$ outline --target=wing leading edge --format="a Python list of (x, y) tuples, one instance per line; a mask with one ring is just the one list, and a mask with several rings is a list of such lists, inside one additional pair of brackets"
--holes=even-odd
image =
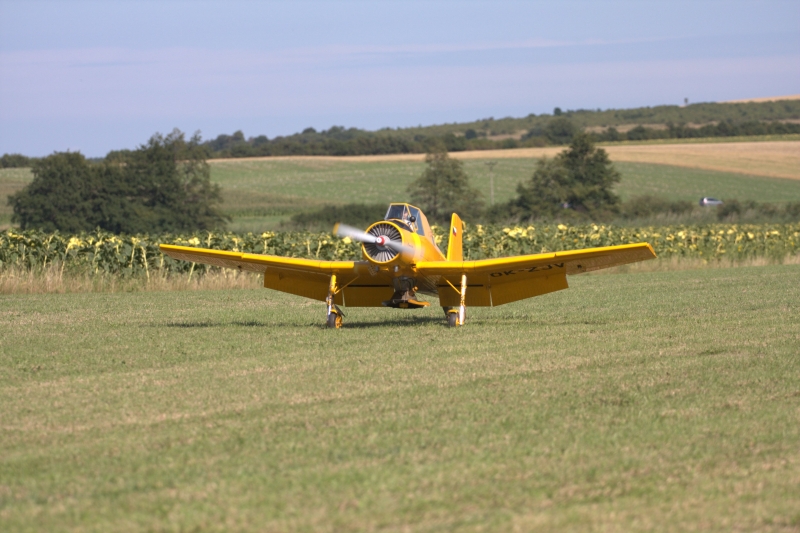
[(333, 273), (346, 273), (353, 270), (355, 261), (333, 261), (313, 260), (266, 255), (224, 251), (190, 247), (162, 244), (159, 249), (165, 254), (176, 259), (253, 272), (262, 273), (272, 268), (319, 275), (329, 275)]

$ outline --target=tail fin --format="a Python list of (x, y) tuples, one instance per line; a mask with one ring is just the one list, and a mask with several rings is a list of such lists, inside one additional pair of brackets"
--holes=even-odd
[(451, 220), (451, 225), (448, 244), (447, 257), (447, 261), (463, 261), (463, 256), (462, 237), (464, 225), (459, 216), (453, 212)]

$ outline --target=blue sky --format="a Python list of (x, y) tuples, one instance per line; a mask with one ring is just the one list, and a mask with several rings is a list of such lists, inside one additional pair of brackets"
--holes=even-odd
[(255, 1), (74, 1), (0, 0), (0, 152), (40, 156), (67, 149), (98, 157), (113, 149), (134, 148), (156, 132), (200, 130), (205, 139), (240, 129), (248, 136), (293, 134), (309, 126), (322, 130), (334, 125), (372, 129), (434, 124), (550, 112), (555, 108), (616, 108), (709, 101), (800, 93), (800, 3), (796, 1), (549, 1), (370, 1), (259, 2)]

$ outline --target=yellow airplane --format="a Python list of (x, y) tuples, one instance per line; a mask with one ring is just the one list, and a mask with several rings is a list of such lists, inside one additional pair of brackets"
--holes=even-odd
[(655, 258), (655, 254), (650, 244), (642, 243), (491, 259), (463, 261), (462, 244), (464, 226), (457, 213), (452, 215), (448, 247), (446, 256), (439, 250), (425, 215), (417, 207), (404, 203), (391, 203), (384, 220), (374, 223), (364, 231), (337, 223), (333, 233), (362, 243), (363, 261), (326, 261), (224, 251), (162, 244), (160, 250), (172, 258), (245, 271), (264, 273), (264, 287), (325, 302), (327, 306), (327, 327), (341, 328), (343, 314), (339, 306), (356, 307), (388, 307), (410, 309), (428, 306), (429, 302), (417, 299), (417, 292), (438, 297), (450, 327), (464, 325), (467, 306), (496, 306), (568, 288), (567, 276)]

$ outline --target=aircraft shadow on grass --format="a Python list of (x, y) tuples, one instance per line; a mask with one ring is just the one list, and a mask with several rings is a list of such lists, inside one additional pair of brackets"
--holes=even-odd
[[(290, 328), (307, 328), (307, 324), (292, 322), (281, 323), (250, 320), (251, 321), (196, 321), (180, 322), (152, 323), (151, 327), (163, 327), (184, 329), (207, 328), (220, 328), (234, 326), (267, 328), (271, 327)], [(441, 324), (441, 319), (427, 316), (425, 317), (415, 317), (411, 319), (406, 318), (400, 319), (395, 318), (377, 321), (365, 322), (353, 322), (347, 325), (347, 329), (366, 329), (378, 327), (404, 326), (406, 327), (433, 323)]]
[(236, 321), (232, 322), (224, 321), (200, 321), (178, 322), (156, 323), (151, 324), (152, 327), (163, 327), (187, 329), (200, 328), (217, 328), (233, 326), (250, 327), (268, 327), (271, 325), (267, 322), (255, 321)]

